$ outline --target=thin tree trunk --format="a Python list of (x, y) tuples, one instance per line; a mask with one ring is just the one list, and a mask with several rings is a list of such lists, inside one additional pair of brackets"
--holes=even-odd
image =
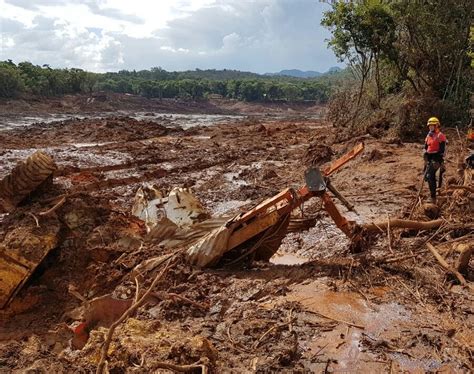
[(377, 102), (378, 108), (380, 108), (381, 96), (380, 78), (379, 65), (379, 60), (378, 55), (377, 53), (375, 57), (376, 71), (376, 75), (375, 75), (377, 90)]

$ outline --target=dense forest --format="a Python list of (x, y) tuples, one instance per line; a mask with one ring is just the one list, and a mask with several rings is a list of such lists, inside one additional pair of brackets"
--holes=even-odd
[(366, 0), (362, 1), (328, 1), (331, 7), (325, 14), (322, 22), (332, 33), (329, 45), (340, 60), (347, 62), (359, 82), (333, 96), (330, 117), (333, 123), (342, 127), (365, 131), (394, 128), (401, 137), (414, 136), (416, 132), (424, 129), (420, 124), (426, 122), (426, 118), (435, 115), (440, 117), (443, 124), (465, 126), (469, 123), (470, 100), (473, 90), (473, 75), (472, 64), (474, 35), (472, 24), (474, 9), (472, 0), (445, 0), (415, 1), (407, 0), (393, 1)]
[(159, 68), (153, 68), (149, 70), (135, 71), (122, 70), (118, 72), (94, 73), (75, 68), (69, 69), (54, 69), (46, 65), (38, 66), (28, 62), (23, 62), (16, 64), (9, 60), (0, 62), (0, 97), (15, 97), (24, 93), (45, 96), (56, 96), (83, 92), (88, 93), (99, 91), (136, 94), (151, 98), (178, 98), (203, 99), (213, 95), (219, 95), (223, 97), (248, 101), (273, 101), (277, 100), (294, 101), (312, 100), (324, 104), (330, 97), (331, 87), (348, 75), (347, 72), (335, 72), (311, 79), (302, 79), (287, 77), (267, 76), (251, 73), (232, 70), (200, 70), (180, 72), (169, 72)]

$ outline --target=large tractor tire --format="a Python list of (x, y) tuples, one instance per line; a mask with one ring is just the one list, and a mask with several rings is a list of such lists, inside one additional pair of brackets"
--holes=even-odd
[[(0, 309), (6, 307), (19, 291), (50, 251), (57, 246), (60, 226), (57, 217), (42, 217), (41, 226), (36, 222), (34, 215), (24, 214), (17, 220), (7, 220), (3, 222), (0, 233)], [(29, 157), (23, 162), (18, 163), (11, 172), (0, 181), (0, 211), (11, 212), (24, 200), (41, 185), (51, 178), (56, 166), (52, 158), (43, 152), (39, 151)]]
[(10, 212), (51, 176), (56, 169), (56, 165), (50, 156), (41, 151), (37, 151), (23, 162), (18, 163), (11, 172), (0, 181), (0, 209), (3, 208), (3, 211)]

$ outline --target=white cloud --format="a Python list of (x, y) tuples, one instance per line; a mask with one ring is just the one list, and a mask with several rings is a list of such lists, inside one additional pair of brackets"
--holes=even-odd
[(222, 38), (222, 42), (223, 46), (222, 46), (221, 50), (230, 53), (236, 51), (241, 44), (242, 43), (242, 39), (239, 34), (238, 34), (234, 32), (233, 33), (226, 35)]
[(160, 50), (167, 51), (174, 53), (189, 53), (189, 49), (182, 48), (178, 48), (176, 49), (172, 47), (168, 46), (162, 46), (161, 45)]
[(79, 67), (96, 71), (128, 69), (142, 69), (158, 66), (171, 70), (226, 68), (262, 72), (276, 71), (286, 68), (296, 68), (322, 71), (336, 64), (336, 59), (326, 46), (324, 39), (328, 37), (328, 32), (319, 25), (322, 9), (327, 5), (307, 0), (265, 0), (253, 1), (231, 0), (188, 0), (166, 1), (136, 0), (0, 0), (1, 15), (0, 20), (1, 37), (0, 59), (28, 60), (36, 64), (47, 64), (60, 67)]
[(7, 47), (5, 48), (10, 48), (14, 46), (15, 44), (14, 39), (10, 37), (5, 37), (4, 39), (2, 35), (2, 37), (1, 42), (3, 46)]

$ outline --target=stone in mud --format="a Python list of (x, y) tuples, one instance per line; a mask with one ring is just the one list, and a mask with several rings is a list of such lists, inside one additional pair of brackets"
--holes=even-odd
[(275, 178), (279, 177), (278, 176), (278, 174), (273, 170), (268, 170), (264, 172), (261, 179), (263, 180), (267, 180)]
[(211, 342), (207, 339), (201, 336), (194, 336), (193, 338), (187, 339), (184, 341), (175, 343), (171, 348), (169, 354), (170, 358), (177, 358), (179, 362), (184, 363), (191, 364), (196, 362), (202, 360), (202, 358), (208, 358), (210, 362), (215, 362), (218, 357), (218, 351)]
[(440, 209), (436, 204), (430, 203), (426, 203), (424, 204), (423, 205), (423, 209), (424, 213), (428, 218), (433, 219), (437, 219), (440, 215)]
[(367, 157), (367, 160), (370, 161), (376, 161), (381, 159), (385, 156), (377, 149), (373, 149), (369, 154)]

